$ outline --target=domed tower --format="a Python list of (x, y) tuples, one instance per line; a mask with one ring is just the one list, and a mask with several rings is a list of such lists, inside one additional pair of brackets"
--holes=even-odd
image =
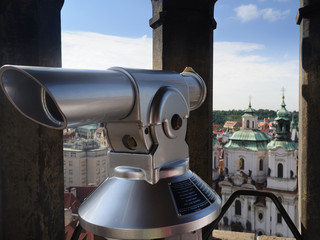
[(242, 117), (242, 121), (243, 125), (241, 129), (233, 134), (229, 139), (228, 143), (224, 146), (225, 154), (224, 158), (225, 162), (225, 167), (227, 167), (229, 174), (233, 174), (237, 172), (242, 172), (251, 177), (255, 182), (262, 183), (266, 181), (268, 165), (267, 160), (267, 145), (269, 141), (269, 136), (265, 133), (257, 129), (257, 121), (258, 117), (255, 112), (255, 111), (251, 106), (251, 101), (248, 108), (244, 111), (244, 115)]
[(277, 122), (276, 133), (276, 140), (285, 141), (290, 139), (290, 135), (291, 119), (292, 117), (290, 112), (286, 110), (286, 105), (284, 101), (284, 97), (283, 95), (282, 100), (281, 109), (277, 111), (277, 116), (275, 120)]
[[(277, 113), (277, 116), (275, 120), (277, 123), (276, 134), (275, 139), (268, 144), (268, 166), (267, 189), (275, 194), (282, 203), (282, 204), (287, 211), (291, 219), (293, 219), (297, 225), (298, 213), (298, 205), (297, 182), (297, 142), (292, 141), (290, 133), (291, 115), (285, 107), (284, 96), (283, 96), (281, 108)], [(274, 204), (268, 198), (266, 201), (266, 206), (268, 210), (266, 218), (267, 217), (273, 220), (268, 223), (267, 229), (273, 230), (278, 228), (278, 232), (289, 237), (293, 237), (291, 233), (285, 233), (283, 222), (281, 215)]]
[(250, 100), (248, 108), (244, 111), (244, 115), (242, 117), (242, 129), (257, 129), (257, 123), (258, 117), (255, 112), (255, 111), (251, 106), (251, 102)]
[(290, 131), (291, 123), (291, 115), (289, 111), (285, 108), (284, 96), (283, 96), (281, 108), (277, 113), (277, 116), (275, 120), (277, 122), (276, 133), (275, 139), (268, 144), (269, 156), (269, 166), (267, 182), (268, 188), (283, 190), (288, 191), (293, 191), (296, 189), (297, 181), (297, 143), (291, 140), (291, 135)]

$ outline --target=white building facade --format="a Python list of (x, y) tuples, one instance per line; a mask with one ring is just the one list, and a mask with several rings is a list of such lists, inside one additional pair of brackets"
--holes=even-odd
[[(225, 161), (226, 175), (224, 180), (218, 184), (221, 188), (222, 204), (225, 203), (233, 192), (240, 189), (269, 191), (276, 195), (294, 223), (298, 226), (298, 204), (297, 181), (297, 143), (292, 141), (290, 137), (290, 127), (291, 115), (286, 109), (283, 100), (282, 107), (278, 112), (276, 120), (277, 124), (277, 133), (275, 139), (271, 141), (266, 133), (262, 132), (257, 129), (257, 117), (250, 104), (242, 117), (243, 125), (242, 129), (234, 134), (224, 148), (225, 154)], [(220, 226), (221, 229), (240, 231), (254, 232), (258, 235), (273, 235), (287, 237), (294, 237), (281, 216), (273, 202), (269, 198), (249, 196), (242, 196), (237, 198), (226, 214)]]
[(107, 176), (107, 168), (108, 148), (104, 146), (101, 146), (91, 139), (87, 140), (83, 140), (72, 143), (64, 144), (64, 187), (67, 188), (71, 186), (81, 186), (94, 185), (96, 186), (102, 182)]

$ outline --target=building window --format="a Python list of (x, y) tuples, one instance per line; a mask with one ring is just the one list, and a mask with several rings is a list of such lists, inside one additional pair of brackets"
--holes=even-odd
[(72, 166), (72, 161), (69, 161), (69, 166)]
[(278, 172), (277, 170), (278, 176), (277, 174), (278, 178), (283, 178), (283, 167), (282, 163), (279, 163), (278, 166), (278, 170), (277, 168)]
[(254, 130), (254, 121), (252, 121), (252, 127)]
[(247, 128), (250, 128), (249, 124), (250, 124), (249, 120), (247, 120), (246, 124)]
[(240, 158), (240, 169), (243, 170), (244, 170), (244, 159), (242, 158)]
[(277, 213), (277, 223), (281, 224), (282, 222), (282, 217), (280, 213)]
[(69, 169), (69, 174), (72, 175), (73, 174), (72, 169)]
[(235, 205), (235, 215), (241, 215), (241, 202), (238, 200), (236, 200)]
[(259, 212), (258, 217), (261, 221), (263, 219), (263, 215), (264, 214), (260, 213)]
[(76, 157), (76, 153), (75, 152), (71, 152), (71, 157)]
[(260, 159), (259, 164), (259, 170), (262, 171), (263, 171), (263, 159)]

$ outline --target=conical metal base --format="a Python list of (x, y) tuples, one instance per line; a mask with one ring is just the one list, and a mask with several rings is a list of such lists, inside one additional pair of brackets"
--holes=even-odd
[(81, 206), (79, 210), (80, 223), (83, 228), (93, 233), (104, 237), (116, 239), (154, 239), (167, 237), (187, 232), (191, 232), (201, 228), (207, 225), (216, 219), (220, 212), (221, 204), (221, 200), (217, 194), (202, 180), (195, 174), (190, 171), (178, 176), (162, 179), (156, 184), (152, 185), (143, 180), (136, 180), (114, 177), (106, 179), (97, 189)]

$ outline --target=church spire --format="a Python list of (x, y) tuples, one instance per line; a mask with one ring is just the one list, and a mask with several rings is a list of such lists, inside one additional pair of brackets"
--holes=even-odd
[(284, 100), (285, 98), (284, 90), (285, 91), (284, 87), (282, 87), (282, 88), (282, 102), (281, 107), (284, 108), (285, 108), (286, 105)]
[(244, 115), (242, 115), (242, 129), (257, 129), (257, 118), (258, 118), (256, 114), (254, 109), (252, 108), (251, 103), (251, 95), (249, 98), (249, 104), (248, 108), (244, 111)]
[(282, 88), (282, 100), (281, 109), (277, 111), (277, 116), (275, 120), (277, 122), (276, 135), (276, 139), (279, 140), (288, 140), (290, 137), (290, 131), (291, 115), (289, 111), (287, 111), (286, 106), (284, 99), (285, 99), (284, 92), (284, 88)]
[(275, 139), (271, 141), (268, 145), (268, 149), (274, 149), (278, 147), (280, 147), (284, 148), (288, 150), (296, 150), (297, 148), (297, 143), (291, 140), (291, 129), (290, 131), (291, 124), (291, 120), (293, 119), (292, 115), (286, 108), (284, 92), (284, 88), (282, 88), (282, 100), (281, 107), (282, 108), (277, 111), (277, 116), (275, 119), (276, 123), (277, 122)]

